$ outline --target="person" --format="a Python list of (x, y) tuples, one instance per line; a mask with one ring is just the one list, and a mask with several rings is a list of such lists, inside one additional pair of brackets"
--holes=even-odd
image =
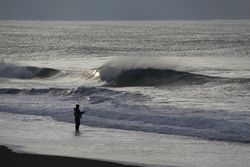
[(81, 106), (78, 104), (76, 104), (76, 107), (74, 109), (75, 123), (75, 130), (78, 131), (79, 131), (80, 121), (80, 120), (82, 116), (82, 114), (86, 114), (85, 113), (84, 111), (81, 112), (79, 108)]

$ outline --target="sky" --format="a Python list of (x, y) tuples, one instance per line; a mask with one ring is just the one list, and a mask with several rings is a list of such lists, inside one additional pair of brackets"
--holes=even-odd
[(3, 20), (198, 20), (221, 19), (250, 19), (250, 0), (0, 0), (0, 19)]

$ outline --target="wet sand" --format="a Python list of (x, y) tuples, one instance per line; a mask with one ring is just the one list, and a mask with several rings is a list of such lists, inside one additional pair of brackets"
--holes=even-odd
[(90, 167), (135, 167), (137, 166), (129, 165), (125, 165), (112, 162), (110, 162), (95, 160), (88, 159), (76, 158), (57, 156), (37, 155), (38, 154), (17, 153), (14, 152), (4, 146), (0, 146), (0, 161), (4, 166), (13, 167), (25, 166), (26, 167), (35, 167), (33, 166), (40, 167), (81, 167), (85, 166)]

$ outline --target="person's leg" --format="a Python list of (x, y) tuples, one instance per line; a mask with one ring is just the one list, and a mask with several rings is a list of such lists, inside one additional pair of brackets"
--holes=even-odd
[(75, 128), (78, 132), (79, 129), (80, 123), (80, 118), (76, 118), (75, 120), (76, 126), (75, 124)]
[(75, 131), (77, 128), (77, 118), (75, 116)]
[(75, 128), (76, 131), (80, 130), (79, 129), (79, 124), (76, 123)]

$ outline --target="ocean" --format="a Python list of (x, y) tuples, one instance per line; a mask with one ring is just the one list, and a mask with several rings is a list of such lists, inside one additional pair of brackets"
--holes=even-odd
[[(249, 149), (245, 152), (250, 155), (250, 93), (250, 20), (213, 20), (210, 21), (67, 21), (0, 21), (0, 114), (2, 118), (2, 123), (6, 121), (6, 114), (12, 113), (11, 117), (26, 117), (18, 121), (25, 123), (27, 116), (43, 119), (51, 119), (59, 124), (72, 125), (72, 132), (74, 128), (74, 121), (72, 111), (76, 104), (80, 104), (80, 109), (87, 112), (83, 116), (81, 129), (84, 133), (84, 127), (120, 130), (126, 130), (134, 134), (150, 134), (182, 137), (202, 141), (225, 143), (231, 142), (240, 144)], [(34, 118), (32, 126), (41, 126), (38, 121)], [(247, 157), (244, 162), (249, 165)], [(151, 163), (157, 164), (157, 160)]]

